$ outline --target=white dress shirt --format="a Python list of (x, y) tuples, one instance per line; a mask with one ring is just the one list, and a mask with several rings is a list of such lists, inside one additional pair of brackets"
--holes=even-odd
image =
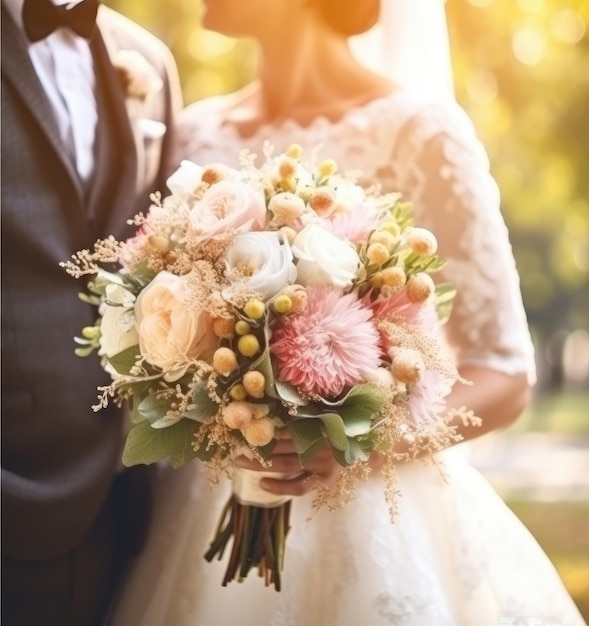
[[(68, 28), (58, 28), (45, 39), (29, 44), (29, 54), (35, 70), (53, 108), (64, 148), (84, 185), (92, 176), (94, 165), (94, 145), (98, 116), (95, 92), (95, 73), (89, 43), (85, 38), (79, 36)], [(22, 28), (22, 10), (23, 0), (3, 0), (7, 8), (19, 27)], [(70, 2), (62, 0), (52, 0), (55, 5), (65, 4), (76, 5), (80, 0)]]

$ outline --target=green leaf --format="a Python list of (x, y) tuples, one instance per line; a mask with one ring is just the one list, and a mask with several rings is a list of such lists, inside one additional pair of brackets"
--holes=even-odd
[(129, 375), (131, 370), (135, 365), (140, 354), (139, 345), (134, 345), (122, 351), (107, 359), (111, 366), (121, 375)]
[(174, 395), (165, 394), (160, 391), (151, 394), (142, 400), (136, 410), (150, 423), (152, 429), (170, 428), (175, 423), (164, 419), (165, 415), (172, 409), (171, 405), (176, 399)]
[(332, 446), (337, 449), (343, 451), (347, 450), (349, 446), (349, 442), (345, 432), (345, 425), (341, 416), (336, 413), (327, 413), (319, 416), (324, 426), (327, 438)]
[(323, 432), (319, 421), (312, 419), (302, 419), (292, 421), (287, 425), (291, 434), (295, 448), (300, 458), (301, 465), (306, 465), (315, 455), (325, 442), (325, 436)]
[(124, 465), (128, 467), (141, 464), (150, 464), (168, 459), (173, 467), (177, 468), (197, 457), (197, 453), (192, 449), (193, 436), (197, 427), (192, 420), (182, 420), (166, 429), (153, 429), (148, 422), (144, 421), (132, 428), (128, 434), (124, 447), (122, 460)]
[(452, 283), (444, 283), (436, 286), (434, 300), (437, 314), (441, 324), (445, 324), (449, 318), (453, 307), (453, 304), (456, 293), (456, 289)]
[(345, 434), (350, 437), (354, 437), (368, 433), (372, 426), (375, 418), (380, 412), (382, 408), (383, 399), (381, 394), (376, 386), (368, 384), (356, 385), (348, 394), (339, 408), (338, 411), (344, 423), (345, 430)]
[(306, 403), (306, 401), (302, 399), (298, 392), (293, 386), (288, 383), (276, 381), (275, 386), (279, 399), (280, 399), (289, 404), (296, 406), (304, 406)]
[(202, 422), (216, 414), (220, 406), (210, 397), (205, 383), (200, 383), (195, 386), (192, 396), (195, 407), (189, 411), (184, 413), (183, 417), (193, 420)]

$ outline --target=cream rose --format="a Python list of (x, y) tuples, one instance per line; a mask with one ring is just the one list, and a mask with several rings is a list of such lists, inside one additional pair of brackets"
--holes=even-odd
[(262, 294), (264, 300), (268, 300), (278, 293), (281, 289), (295, 281), (297, 273), (293, 260), (292, 251), (288, 243), (280, 232), (253, 232), (239, 235), (230, 249), (227, 258), (227, 270), (226, 274), (231, 283), (230, 287), (224, 291), (223, 296), (227, 297), (243, 288), (249, 291), (256, 291)]
[[(136, 330), (134, 310), (135, 296), (121, 285), (115, 284), (108, 284), (105, 289), (105, 299), (100, 308), (101, 315), (100, 328), (101, 335), (99, 340), (100, 346), (99, 355), (109, 358), (139, 343), (139, 338)], [(105, 364), (105, 369), (114, 377), (119, 376), (112, 366)]]
[(208, 312), (193, 303), (188, 303), (190, 275), (178, 276), (165, 271), (159, 273), (149, 285), (138, 295), (135, 305), (135, 313), (141, 354), (148, 362), (164, 371), (166, 380), (171, 381), (177, 380), (185, 373), (190, 360), (200, 358), (209, 359), (218, 343), (212, 328), (212, 320)]
[(332, 285), (345, 289), (349, 287), (357, 274), (360, 262), (355, 249), (348, 241), (339, 238), (317, 225), (311, 223), (298, 233), (293, 243), (293, 253), (297, 260), (297, 282), (305, 286), (321, 286)]
[(226, 179), (211, 186), (194, 206), (189, 216), (190, 226), (187, 235), (189, 239), (200, 241), (219, 234), (228, 230), (259, 230), (264, 227), (266, 219), (266, 208), (264, 195), (261, 189), (256, 189), (249, 185), (241, 185), (235, 181)]

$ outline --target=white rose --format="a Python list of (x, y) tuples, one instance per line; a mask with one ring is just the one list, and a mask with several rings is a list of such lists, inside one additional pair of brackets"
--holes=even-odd
[(239, 235), (228, 252), (227, 259), (227, 277), (232, 284), (229, 288), (224, 291), (223, 296), (228, 298), (242, 287), (250, 291), (260, 292), (263, 296), (264, 300), (268, 300), (278, 293), (281, 289), (295, 281), (297, 273), (293, 260), (292, 250), (280, 232), (253, 232)]
[(296, 264), (297, 270), (297, 282), (305, 286), (321, 286), (332, 285), (345, 289), (349, 287), (357, 274), (360, 262), (355, 249), (348, 241), (341, 239), (315, 224), (309, 224), (297, 234), (292, 247), (294, 255), (298, 260)]
[(264, 227), (266, 219), (266, 207), (264, 194), (262, 190), (250, 184), (241, 183), (229, 179), (225, 179), (211, 186), (194, 206), (189, 215), (190, 225), (187, 237), (195, 241), (201, 241), (230, 230), (242, 231), (247, 230), (260, 230)]
[(206, 359), (210, 358), (218, 342), (212, 328), (212, 320), (208, 312), (193, 302), (189, 302), (191, 275), (179, 276), (164, 271), (159, 273), (149, 285), (144, 288), (137, 298), (135, 305), (140, 350), (142, 355), (148, 362), (164, 371), (166, 380), (171, 381), (176, 380), (184, 374), (191, 360), (201, 358)]

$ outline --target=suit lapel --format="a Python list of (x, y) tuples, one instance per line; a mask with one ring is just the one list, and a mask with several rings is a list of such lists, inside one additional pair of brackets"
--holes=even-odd
[(82, 204), (84, 192), (78, 176), (62, 145), (56, 120), (50, 103), (38, 78), (29, 56), (27, 48), (28, 44), (19, 28), (14, 22), (11, 16), (2, 4), (2, 22), (1, 26), (2, 42), (2, 51), (1, 62), (3, 75), (13, 86), (20, 96), (24, 105), (37, 124), (41, 132), (45, 135), (53, 149), (56, 156), (62, 164)]
[(94, 218), (98, 235), (113, 234), (117, 237), (126, 219), (134, 213), (134, 204), (138, 182), (138, 159), (142, 152), (142, 146), (138, 146), (130, 123), (123, 91), (118, 75), (113, 67), (106, 43), (109, 36), (105, 28), (95, 33), (91, 43), (92, 51), (95, 63), (97, 86), (96, 93), (100, 116), (97, 134), (95, 174), (89, 197), (89, 211)]

